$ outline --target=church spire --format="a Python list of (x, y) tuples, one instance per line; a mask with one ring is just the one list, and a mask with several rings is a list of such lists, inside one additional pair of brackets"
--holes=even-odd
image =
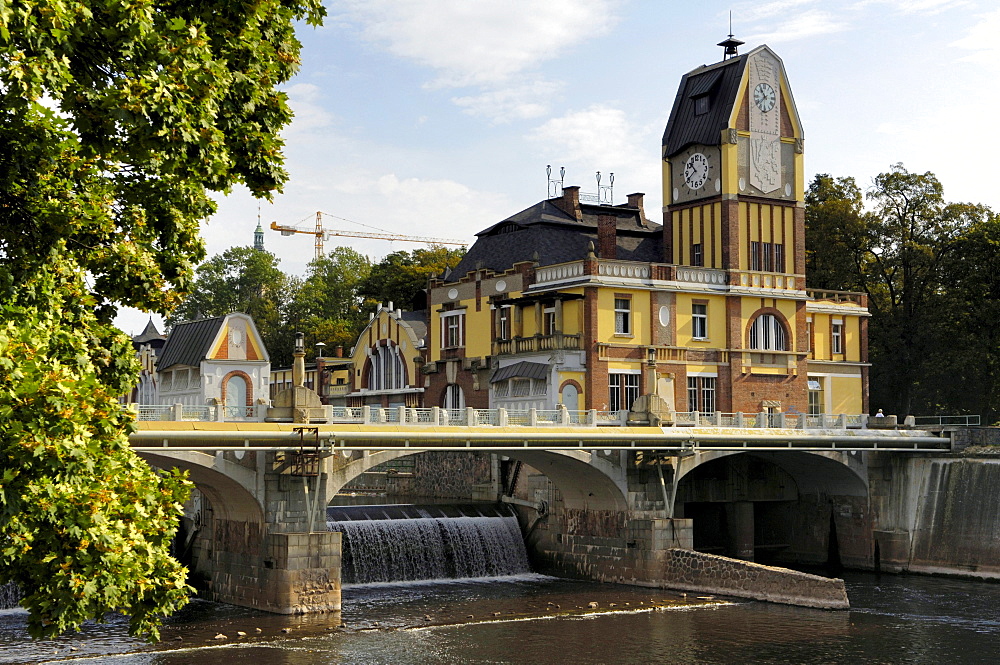
[(258, 203), (258, 223), (254, 235), (254, 250), (264, 251), (264, 234), (260, 219), (260, 206)]

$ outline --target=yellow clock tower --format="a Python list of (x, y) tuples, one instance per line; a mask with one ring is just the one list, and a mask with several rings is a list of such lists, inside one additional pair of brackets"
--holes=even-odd
[(680, 283), (706, 285), (678, 295), (677, 310), (682, 316), (690, 306), (693, 318), (691, 343), (717, 359), (717, 365), (704, 371), (717, 372), (719, 403), (746, 412), (775, 411), (806, 402), (808, 352), (804, 257), (804, 226), (803, 131), (781, 59), (765, 45), (739, 56), (735, 47), (742, 42), (729, 39), (726, 59), (691, 71), (682, 78), (663, 138), (664, 262), (675, 265)]

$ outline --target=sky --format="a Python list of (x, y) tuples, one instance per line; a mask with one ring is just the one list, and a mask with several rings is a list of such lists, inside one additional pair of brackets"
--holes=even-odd
[[(474, 241), (475, 233), (547, 197), (546, 165), (566, 169), (566, 183), (596, 193), (598, 170), (605, 186), (613, 172), (616, 205), (632, 192), (644, 192), (646, 216), (661, 221), (660, 142), (679, 81), (691, 69), (723, 59), (719, 43), (730, 31), (750, 49), (766, 43), (782, 58), (803, 125), (807, 184), (816, 173), (854, 177), (863, 190), (892, 165), (901, 162), (910, 172), (934, 172), (943, 184), (946, 201), (982, 203), (1000, 212), (1000, 188), (992, 169), (1000, 149), (995, 113), (1000, 106), (1000, 7), (988, 0), (783, 0), (748, 2), (636, 0), (327, 0), (328, 18), (320, 29), (302, 25), (297, 32), (303, 45), (301, 71), (284, 87), (296, 116), (283, 134), (289, 181), (272, 202), (259, 203), (243, 187), (218, 200), (218, 212), (202, 227), (209, 257), (233, 246), (251, 245), (259, 214), (265, 228), (265, 243), (286, 273), (302, 275), (314, 252), (312, 235), (283, 236), (267, 228), (272, 221), (308, 228), (320, 209), (326, 227)], [(343, 243), (376, 260), (389, 253), (422, 246), (409, 242), (341, 238), (327, 241), (327, 249)], [(139, 333), (150, 315), (125, 308), (115, 321), (127, 334)]]

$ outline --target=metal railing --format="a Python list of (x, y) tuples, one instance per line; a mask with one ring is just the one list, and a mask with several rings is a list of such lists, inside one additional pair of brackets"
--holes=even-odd
[(914, 419), (916, 426), (981, 426), (981, 419), (980, 415), (944, 415), (942, 416), (916, 416)]
[[(574, 427), (625, 426), (629, 424), (629, 411), (568, 410), (564, 408), (548, 409), (473, 409), (418, 408), (401, 406), (385, 408), (371, 406), (357, 407), (328, 406), (327, 411), (331, 423), (343, 424), (520, 427)], [(877, 423), (866, 414), (805, 414), (794, 412), (779, 413), (669, 412), (661, 416), (663, 426), (685, 427), (814, 429), (864, 429)], [(239, 407), (176, 405), (130, 405), (137, 419), (143, 421), (172, 421), (261, 420), (267, 406), (263, 405)], [(978, 426), (982, 422), (979, 415), (907, 417), (903, 427)]]

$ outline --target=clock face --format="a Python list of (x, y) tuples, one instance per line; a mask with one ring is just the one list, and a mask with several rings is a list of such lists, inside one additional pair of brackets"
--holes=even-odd
[(695, 190), (701, 189), (708, 180), (709, 172), (709, 163), (708, 158), (702, 153), (698, 152), (691, 155), (687, 160), (684, 167), (684, 180), (686, 184), (690, 189)]
[(775, 91), (771, 85), (765, 82), (761, 82), (754, 88), (754, 102), (759, 109), (763, 112), (768, 112), (774, 107), (776, 98)]

